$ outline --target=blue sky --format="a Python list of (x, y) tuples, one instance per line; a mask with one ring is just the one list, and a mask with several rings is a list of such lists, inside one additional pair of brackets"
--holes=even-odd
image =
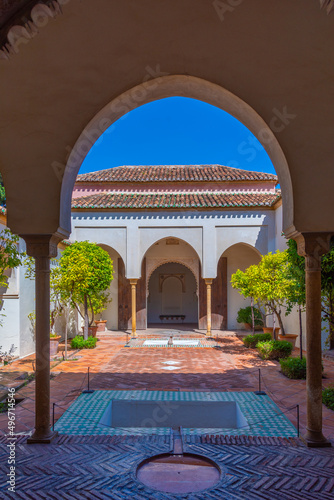
[(81, 168), (80, 173), (94, 171), (124, 165), (220, 164), (250, 170), (275, 173), (272, 163), (262, 146), (246, 127), (227, 113), (213, 106), (193, 99), (178, 97), (172, 97), (146, 104), (130, 112), (120, 119), (105, 132), (93, 147), (87, 156)]

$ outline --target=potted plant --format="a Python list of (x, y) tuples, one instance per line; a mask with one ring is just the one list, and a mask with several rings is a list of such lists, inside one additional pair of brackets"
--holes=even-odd
[(93, 305), (94, 309), (94, 313), (100, 315), (100, 319), (95, 320), (95, 324), (97, 327), (97, 332), (103, 332), (106, 330), (106, 326), (107, 320), (103, 320), (102, 317), (102, 312), (107, 309), (107, 304), (111, 302), (111, 297), (110, 299), (108, 294), (101, 294), (97, 301), (95, 301)]
[[(252, 313), (252, 308), (251, 306), (247, 306), (247, 307), (239, 309), (237, 317), (237, 322), (240, 323), (244, 324), (245, 329), (248, 330), (252, 330), (252, 320), (253, 322)], [(254, 322), (255, 330), (261, 329), (263, 322), (259, 309), (255, 307), (253, 307)]]
[(56, 334), (57, 333), (50, 333), (50, 356), (53, 356), (57, 354), (59, 343), (61, 336)]

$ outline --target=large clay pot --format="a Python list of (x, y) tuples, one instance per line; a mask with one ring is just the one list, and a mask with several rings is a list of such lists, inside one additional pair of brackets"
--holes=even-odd
[(283, 340), (288, 342), (292, 344), (293, 348), (295, 347), (296, 340), (298, 336), (297, 334), (284, 334), (286, 335), (279, 334), (278, 336), (279, 340)]
[(61, 336), (56, 336), (58, 337), (50, 337), (50, 356), (54, 356), (57, 354), (60, 338), (61, 340)]
[[(274, 327), (263, 327), (262, 329), (264, 334), (265, 333), (270, 333), (273, 339), (274, 339), (273, 328)], [(279, 327), (275, 327), (275, 331), (276, 337), (277, 339), (277, 336), (280, 334), (278, 333), (280, 329)]]
[[(252, 324), (247, 323), (243, 323), (246, 330), (251, 331), (252, 331)], [(262, 330), (262, 327), (258, 325), (255, 325), (255, 331), (259, 331)]]
[(106, 330), (106, 326), (107, 320), (95, 320), (95, 323), (97, 327), (97, 332), (105, 332)]
[[(97, 333), (98, 326), (94, 325), (96, 326), (89, 326), (88, 329), (88, 336), (96, 337), (96, 333)], [(84, 327), (82, 327), (82, 331), (84, 332)]]

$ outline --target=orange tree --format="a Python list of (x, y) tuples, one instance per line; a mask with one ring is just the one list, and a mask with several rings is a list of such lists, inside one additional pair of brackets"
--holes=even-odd
[(289, 273), (289, 264), (287, 251), (282, 252), (277, 249), (276, 253), (269, 253), (263, 256), (259, 264), (250, 266), (245, 272), (238, 270), (231, 278), (232, 287), (239, 289), (239, 293), (247, 297), (252, 297), (269, 311), (277, 317), (282, 334), (285, 335), (284, 325), (282, 319), (282, 307), (288, 303), (295, 289), (295, 283)]
[(113, 263), (108, 253), (96, 244), (86, 241), (72, 243), (63, 253), (59, 262), (59, 267), (57, 273), (55, 286), (62, 300), (70, 300), (72, 307), (76, 308), (78, 312), (84, 320), (84, 339), (88, 339), (88, 327), (92, 325), (94, 320), (94, 314), (105, 306), (108, 300), (108, 293), (106, 292), (113, 278)]

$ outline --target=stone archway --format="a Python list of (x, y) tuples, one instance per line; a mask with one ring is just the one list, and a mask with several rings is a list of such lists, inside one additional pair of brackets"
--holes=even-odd
[(198, 305), (197, 282), (195, 275), (190, 268), (181, 262), (169, 262), (160, 264), (150, 275), (148, 281), (147, 316), (147, 320), (148, 324), (194, 324), (198, 325)]
[[(229, 113), (246, 126), (263, 145), (272, 161), (278, 175), (282, 188), (284, 229), (294, 232), (293, 219), (293, 189), (288, 164), (282, 149), (270, 127), (251, 106), (224, 88), (209, 81), (192, 76), (178, 75), (160, 77), (135, 87), (123, 93), (103, 108), (87, 125), (73, 147), (69, 156), (62, 181), (60, 211), (60, 227), (67, 227), (69, 218), (72, 192), (78, 172), (86, 156), (99, 137), (116, 121), (130, 111), (146, 103), (168, 97), (179, 96), (192, 98), (208, 103)], [(144, 90), (144, 98), (139, 101), (130, 98), (137, 92), (143, 94)]]

